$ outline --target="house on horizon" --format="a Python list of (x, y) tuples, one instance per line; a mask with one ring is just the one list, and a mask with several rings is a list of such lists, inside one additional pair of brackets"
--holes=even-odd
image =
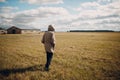
[(13, 26), (7, 29), (7, 34), (27, 34), (38, 33), (39, 34), (40, 33), (40, 29), (21, 29), (15, 26)]

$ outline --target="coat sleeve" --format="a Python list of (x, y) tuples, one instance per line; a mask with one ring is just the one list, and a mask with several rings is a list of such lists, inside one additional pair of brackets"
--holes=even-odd
[(55, 37), (55, 34), (53, 32), (51, 42), (53, 46), (54, 48), (56, 43)]
[(42, 38), (41, 42), (44, 44), (45, 40), (45, 33)]

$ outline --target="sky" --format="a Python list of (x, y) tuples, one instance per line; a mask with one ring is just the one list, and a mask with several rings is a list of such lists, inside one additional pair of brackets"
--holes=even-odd
[(30, 28), (40, 29), (43, 31), (47, 30), (48, 26), (48, 25), (52, 25), (55, 27), (56, 31), (60, 31), (79, 30), (109, 30), (120, 31), (120, 0), (0, 0), (0, 27), (7, 28), (14, 26), (24, 29), (32, 29)]

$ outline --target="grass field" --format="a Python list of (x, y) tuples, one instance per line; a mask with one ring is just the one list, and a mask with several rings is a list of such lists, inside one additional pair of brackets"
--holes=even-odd
[(94, 32), (92, 33), (88, 33), (82, 32), (84, 33), (55, 33), (56, 35), (56, 45), (55, 52), (53, 58), (52, 63), (50, 67), (50, 71), (48, 72), (47, 72), (43, 70), (45, 62), (46, 62), (46, 56), (43, 44), (42, 45), (41, 40), (43, 33), (39, 34), (18, 34), (12, 35), (14, 34), (8, 35), (0, 35), (0, 80), (120, 80), (120, 33), (98, 33)]

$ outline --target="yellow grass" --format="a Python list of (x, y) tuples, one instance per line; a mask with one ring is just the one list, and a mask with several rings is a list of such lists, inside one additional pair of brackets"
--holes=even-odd
[(83, 32), (84, 33), (55, 33), (57, 42), (51, 66), (50, 67), (50, 71), (46, 73), (43, 69), (46, 61), (46, 56), (43, 44), (41, 44), (41, 38), (43, 34), (44, 33), (38, 34), (26, 34), (4, 35), (0, 35), (0, 80), (120, 80), (120, 33), (94, 33), (96, 32), (91, 33), (87, 33)]

